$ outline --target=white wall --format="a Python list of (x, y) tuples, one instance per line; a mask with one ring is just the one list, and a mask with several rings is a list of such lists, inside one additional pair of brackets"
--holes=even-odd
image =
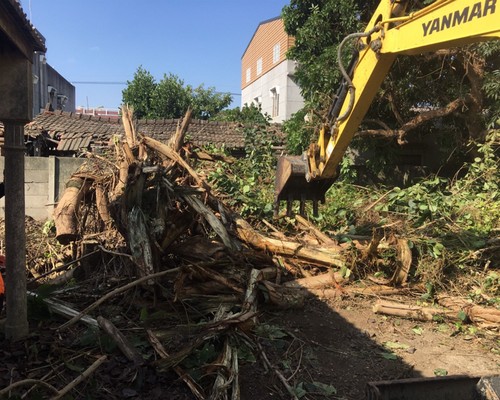
[(242, 90), (242, 107), (246, 104), (253, 104), (256, 97), (261, 97), (262, 112), (272, 116), (272, 107), (273, 101), (270, 90), (273, 88), (279, 88), (279, 115), (273, 118), (271, 122), (279, 123), (290, 118), (292, 114), (303, 108), (304, 102), (300, 93), (300, 89), (292, 80), (289, 76), (293, 73), (295, 66), (294, 61), (286, 60), (278, 65), (251, 84)]

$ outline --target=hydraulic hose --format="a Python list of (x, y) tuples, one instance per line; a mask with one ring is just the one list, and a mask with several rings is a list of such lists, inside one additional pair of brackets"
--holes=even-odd
[(350, 76), (347, 72), (342, 62), (342, 51), (344, 46), (349, 40), (362, 38), (367, 37), (371, 35), (376, 32), (380, 31), (381, 27), (380, 26), (376, 26), (370, 30), (366, 32), (359, 32), (350, 34), (343, 39), (338, 48), (338, 65), (343, 78), (347, 84), (349, 97), (349, 102), (347, 110), (341, 115), (336, 118), (335, 123), (341, 122), (347, 118), (351, 112), (354, 105), (355, 97), (355, 91), (356, 89), (353, 84)]

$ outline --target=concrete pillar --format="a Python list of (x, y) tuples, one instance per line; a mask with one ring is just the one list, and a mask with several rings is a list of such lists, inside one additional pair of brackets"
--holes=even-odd
[(12, 340), (18, 340), (27, 336), (29, 331), (27, 315), (26, 267), (25, 218), (25, 201), (24, 156), (25, 152), (24, 139), (24, 125), (20, 123), (4, 121), (5, 125), (5, 219), (6, 280), (5, 284), (6, 290), (6, 314), (5, 337)]

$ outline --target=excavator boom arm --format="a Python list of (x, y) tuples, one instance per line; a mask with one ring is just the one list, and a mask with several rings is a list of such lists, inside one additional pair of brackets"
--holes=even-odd
[[(500, 0), (484, 0), (473, 2), (469, 0), (438, 0), (424, 8), (412, 13), (406, 13), (407, 1), (381, 0), (364, 33), (349, 35), (360, 40), (360, 50), (353, 70), (348, 78), (349, 93), (343, 100), (342, 107), (337, 107), (340, 111), (333, 121), (321, 129), (318, 141), (300, 158), (282, 157), (278, 162), (275, 199), (278, 208), (279, 200), (287, 200), (289, 212), (292, 200), (313, 200), (315, 212), (317, 208), (317, 201), (324, 201), (324, 195), (337, 176), (337, 169), (345, 152), (396, 57), (400, 54), (410, 55), (488, 40), (500, 39)], [(299, 162), (305, 162), (306, 166), (298, 166)]]

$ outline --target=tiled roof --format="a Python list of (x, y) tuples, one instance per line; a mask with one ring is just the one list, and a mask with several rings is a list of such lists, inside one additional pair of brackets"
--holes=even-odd
[[(77, 151), (82, 148), (87, 148), (91, 145), (98, 146), (108, 145), (114, 135), (123, 135), (124, 131), (121, 123), (121, 119), (114, 117), (92, 116), (60, 111), (51, 112), (47, 110), (25, 126), (25, 134), (35, 137), (44, 131), (52, 138), (59, 141), (57, 149), (61, 151)], [(191, 120), (186, 136), (196, 145), (201, 146), (207, 145), (224, 146), (229, 149), (242, 149), (245, 145), (245, 141), (242, 126), (236, 123), (207, 121), (201, 120)], [(137, 132), (165, 143), (175, 132), (181, 120), (177, 119), (163, 119), (159, 120), (137, 120)]]

